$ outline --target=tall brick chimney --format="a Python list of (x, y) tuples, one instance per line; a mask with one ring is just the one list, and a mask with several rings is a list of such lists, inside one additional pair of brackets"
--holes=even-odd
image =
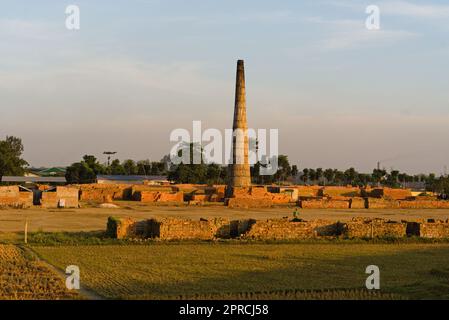
[(244, 60), (238, 60), (237, 64), (236, 85), (235, 104), (233, 126), (233, 130), (234, 134), (233, 139), (233, 152), (232, 163), (230, 166), (230, 180), (228, 186), (229, 192), (235, 187), (250, 187), (251, 185), (250, 167), (248, 159), (249, 146), (248, 139), (248, 132), (246, 106), (245, 78), (244, 65)]

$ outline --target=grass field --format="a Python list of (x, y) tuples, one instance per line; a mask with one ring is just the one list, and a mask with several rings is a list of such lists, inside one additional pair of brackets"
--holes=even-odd
[(9, 245), (0, 245), (0, 300), (16, 299), (69, 299), (78, 298), (75, 291), (70, 292), (66, 289), (64, 280), (60, 277), (43, 263), (35, 260), (24, 251), (15, 246)]
[[(312, 241), (278, 243), (268, 242), (249, 243), (232, 241), (213, 243), (189, 242), (173, 243), (122, 241), (104, 238), (107, 216), (128, 216), (138, 219), (169, 217), (199, 218), (224, 217), (232, 219), (252, 218), (263, 219), (291, 216), (293, 208), (234, 210), (224, 207), (169, 207), (119, 202), (120, 209), (103, 209), (87, 206), (80, 209), (54, 209), (0, 210), (0, 243), (11, 244), (0, 246), (0, 299), (76, 298), (66, 292), (60, 279), (49, 264), (63, 271), (69, 265), (78, 265), (81, 270), (81, 285), (90, 290), (88, 298), (161, 299), (360, 299), (394, 298), (449, 299), (449, 243), (447, 239), (439, 241), (409, 238), (400, 239)], [(301, 217), (307, 220), (322, 219), (345, 221), (355, 216), (378, 217), (396, 220), (422, 218), (449, 219), (449, 210), (442, 209), (428, 210), (301, 210)], [(364, 289), (366, 276), (365, 267), (373, 264), (379, 266), (381, 271), (381, 291), (373, 293)], [(28, 244), (46, 263), (35, 261), (16, 245), (24, 243), (23, 229), (28, 220)]]
[[(32, 248), (42, 258), (61, 269), (72, 264), (79, 265), (81, 272), (81, 283), (99, 295), (108, 298), (133, 299), (170, 299), (189, 298), (212, 299), (268, 299), (375, 298), (449, 299), (449, 244), (421, 244), (417, 243), (389, 244), (350, 244), (346, 243), (310, 244), (229, 244), (201, 243), (197, 244), (176, 244), (61, 246), (36, 246)], [(381, 268), (381, 290), (374, 296), (365, 291), (365, 267), (375, 264)]]

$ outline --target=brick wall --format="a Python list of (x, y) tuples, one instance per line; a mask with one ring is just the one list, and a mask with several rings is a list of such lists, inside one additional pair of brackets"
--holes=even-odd
[(33, 193), (27, 191), (21, 192), (19, 186), (2, 186), (0, 189), (0, 207), (10, 207), (23, 208), (27, 208), (33, 205)]
[(151, 238), (157, 238), (163, 240), (186, 240), (190, 239), (207, 240), (214, 240), (217, 236), (223, 238), (229, 237), (230, 232), (229, 225), (230, 224), (228, 220), (222, 219), (204, 220), (206, 219), (195, 220), (167, 218), (165, 219), (152, 219), (147, 221), (147, 229), (148, 231), (147, 236)]
[(428, 221), (414, 222), (407, 222), (407, 233), (410, 235), (418, 236), (426, 238), (449, 238), (449, 222), (447, 219), (446, 221), (436, 220), (429, 219)]
[(107, 234), (111, 237), (120, 239), (127, 238), (150, 238), (162, 240), (207, 240), (237, 238), (242, 239), (267, 240), (292, 240), (309, 239), (325, 237), (332, 238), (342, 236), (346, 238), (363, 238), (419, 236), (429, 238), (449, 238), (449, 221), (438, 221), (398, 222), (381, 219), (354, 218), (349, 222), (345, 223), (323, 220), (301, 221), (303, 220), (275, 219), (257, 221), (253, 219), (231, 221), (219, 218), (209, 220), (203, 219), (195, 220), (171, 218), (136, 221), (130, 218), (117, 218), (109, 217), (107, 225)]
[(318, 196), (325, 196), (334, 198), (335, 197), (359, 197), (361, 196), (361, 192), (360, 188), (354, 187), (348, 187), (330, 186), (326, 186), (328, 187), (321, 188), (318, 193)]
[(248, 232), (244, 233), (242, 237), (245, 239), (268, 240), (286, 240), (305, 239), (339, 235), (341, 228), (339, 223), (331, 222), (323, 220), (316, 220), (307, 222), (305, 221), (291, 221), (287, 219), (271, 219), (273, 220), (259, 221), (255, 222), (250, 228)]
[(368, 207), (368, 200), (365, 198), (356, 197), (350, 199), (350, 208), (353, 209), (363, 209)]
[(170, 192), (150, 191), (137, 191), (135, 194), (135, 199), (138, 201), (148, 203), (158, 202), (162, 202), (166, 203), (167, 202), (180, 203), (184, 201), (184, 193), (182, 192)]
[(273, 204), (271, 198), (264, 198), (260, 199), (254, 198), (228, 198), (230, 199), (226, 199), (225, 204), (226, 205), (230, 208), (242, 208), (246, 209), (251, 208), (262, 208), (271, 207)]
[(324, 199), (316, 199), (312, 200), (301, 200), (300, 203), (300, 207), (304, 209), (330, 209), (328, 208), (337, 209), (349, 209), (349, 200), (344, 200)]
[(43, 192), (41, 199), (41, 206), (45, 208), (55, 208), (61, 206), (67, 208), (75, 208), (79, 207), (79, 189), (74, 187), (63, 187), (58, 186), (55, 191)]
[(137, 226), (138, 223), (133, 219), (129, 218), (121, 218), (109, 217), (108, 219), (106, 233), (109, 237), (116, 238), (116, 239), (133, 238), (140, 236)]
[(410, 189), (404, 189), (382, 188), (374, 188), (369, 192), (369, 196), (371, 197), (378, 198), (385, 198), (397, 200), (403, 200), (408, 198), (412, 196), (411, 191)]
[(353, 218), (353, 220), (344, 224), (343, 231), (343, 235), (348, 238), (362, 238), (385, 237), (405, 237), (407, 234), (407, 223), (390, 221), (383, 219), (375, 219)]
[(371, 209), (392, 209), (399, 208), (399, 201), (397, 200), (382, 199), (374, 198), (368, 198), (368, 208)]
[(130, 200), (132, 187), (128, 185), (122, 184), (84, 184), (80, 185), (73, 185), (73, 187), (78, 187), (80, 190), (80, 200), (83, 201), (106, 202), (110, 202), (110, 200)]
[(399, 201), (399, 208), (408, 209), (438, 209), (449, 208), (449, 201), (431, 200), (413, 200), (409, 201), (405, 200), (406, 201)]

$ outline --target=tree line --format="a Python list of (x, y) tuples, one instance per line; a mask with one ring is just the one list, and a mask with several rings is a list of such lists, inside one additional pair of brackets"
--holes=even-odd
[(158, 162), (147, 160), (136, 161), (129, 159), (122, 161), (115, 159), (108, 165), (100, 163), (96, 157), (92, 155), (85, 155), (80, 162), (73, 163), (71, 166), (67, 167), (65, 176), (68, 183), (92, 183), (96, 181), (97, 175), (159, 175), (166, 176), (168, 173), (167, 161), (165, 158)]
[(427, 184), (433, 184), (436, 179), (436, 174), (431, 174), (427, 175), (423, 174), (415, 175), (410, 175), (396, 170), (392, 170), (389, 172), (384, 169), (373, 169), (372, 173), (359, 173), (352, 167), (344, 171), (330, 168), (325, 169), (321, 168), (304, 168), (300, 174), (300, 178), (302, 182), (309, 184), (334, 185), (351, 185), (355, 186), (376, 185), (378, 184), (395, 188), (399, 187), (408, 183), (419, 182), (424, 182)]
[[(427, 191), (431, 191), (449, 194), (449, 177), (444, 175), (438, 176), (432, 173), (412, 175), (396, 170), (375, 169), (370, 173), (361, 173), (352, 168), (343, 171), (330, 168), (305, 168), (299, 172), (297, 165), (291, 165), (287, 155), (278, 155), (278, 169), (274, 175), (266, 176), (260, 175), (259, 171), (263, 164), (257, 163), (251, 167), (252, 182), (256, 184), (277, 184), (294, 183), (340, 186), (344, 185), (361, 186), (386, 186), (395, 188), (402, 187), (415, 183), (420, 183), (425, 185)], [(74, 163), (66, 169), (66, 178), (69, 183), (91, 183), (96, 181), (97, 175), (158, 175), (167, 176), (169, 180), (179, 183), (210, 184), (224, 184), (228, 182), (229, 171), (227, 166), (201, 162), (201, 164), (185, 163), (174, 165), (168, 155), (159, 161), (152, 161), (146, 160), (136, 161), (129, 159), (122, 161), (115, 159), (109, 164), (101, 164), (94, 155), (85, 155), (81, 161)], [(28, 162), (22, 158), (24, 149), (21, 138), (7, 136), (4, 140), (0, 140), (0, 178), (7, 175), (13, 175), (22, 176), (27, 172)], [(184, 151), (192, 154), (195, 147), (191, 145), (179, 151), (181, 155)]]

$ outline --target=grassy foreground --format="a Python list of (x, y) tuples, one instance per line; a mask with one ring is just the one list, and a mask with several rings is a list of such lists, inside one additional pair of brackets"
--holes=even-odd
[[(135, 299), (180, 299), (189, 298), (212, 299), (348, 299), (391, 298), (442, 299), (449, 299), (449, 244), (401, 243), (397, 244), (345, 243), (313, 244), (230, 244), (210, 243), (188, 244), (152, 244), (139, 245), (89, 245), (67, 246), (36, 246), (32, 248), (42, 258), (61, 269), (73, 264), (81, 268), (81, 284), (106, 298)], [(381, 290), (373, 295), (364, 289), (367, 275), (364, 269), (369, 265), (378, 265), (381, 272)]]

